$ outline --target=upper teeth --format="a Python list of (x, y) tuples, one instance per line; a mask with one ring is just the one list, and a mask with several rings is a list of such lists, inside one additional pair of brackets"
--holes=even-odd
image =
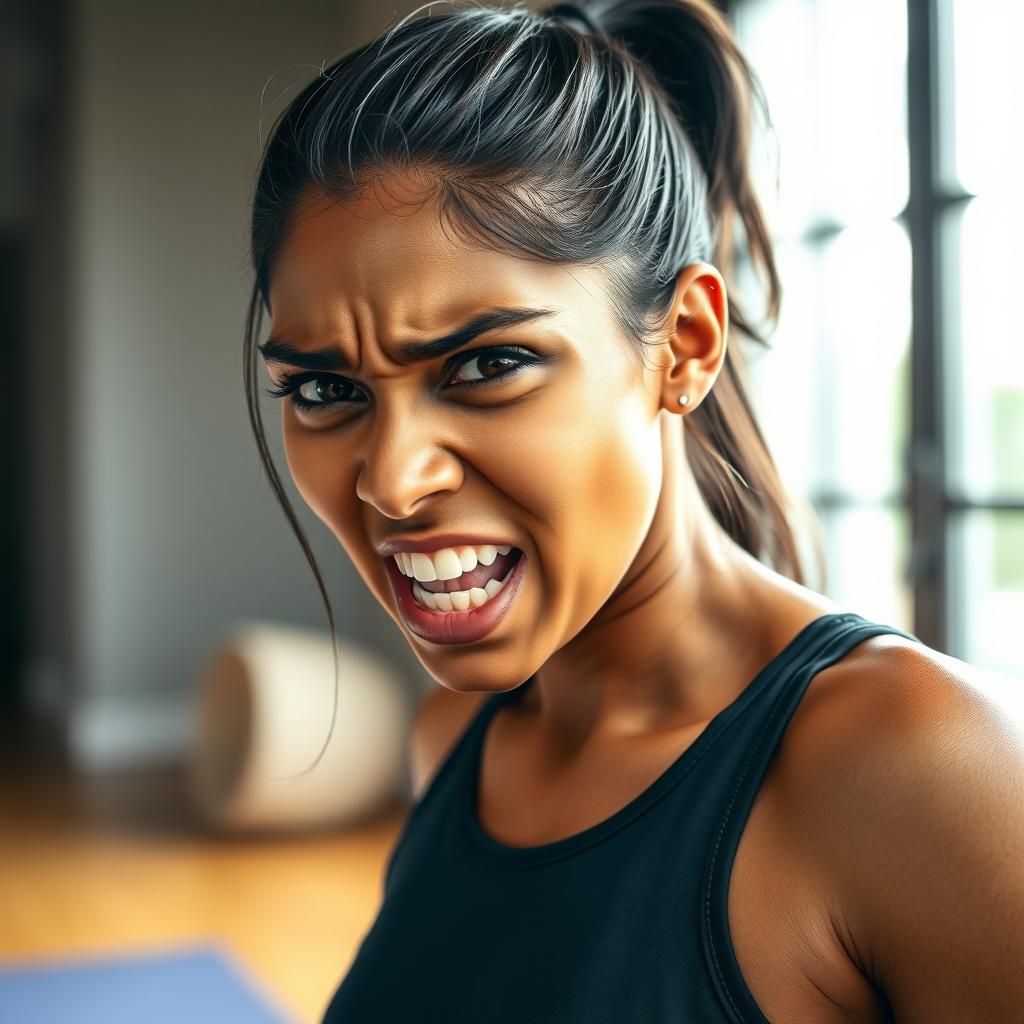
[(488, 566), (493, 563), (498, 554), (506, 555), (512, 550), (511, 546), (478, 545), (480, 546), (462, 546), (455, 548), (445, 548), (432, 553), (408, 552), (398, 552), (393, 556), (401, 571), (406, 575), (423, 582), (454, 579), (475, 568), (478, 562)]

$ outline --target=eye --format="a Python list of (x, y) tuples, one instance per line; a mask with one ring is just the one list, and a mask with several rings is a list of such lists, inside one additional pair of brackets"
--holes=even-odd
[[(266, 388), (266, 393), (273, 397), (283, 398), (290, 395), (296, 408), (316, 413), (333, 410), (345, 405), (363, 404), (356, 396), (362, 394), (357, 387), (345, 378), (309, 372), (295, 373), (281, 372), (281, 381), (275, 388)], [(461, 368), (447, 383), (459, 387), (484, 386), (508, 379), (526, 367), (541, 362), (541, 358), (528, 350), (503, 347), (472, 350), (459, 356), (455, 366), (476, 369), (477, 375), (462, 380), (456, 379), (464, 372)]]
[(488, 370), (479, 376), (458, 381), (453, 378), (448, 382), (463, 385), (485, 384), (508, 378), (527, 366), (539, 361), (534, 354), (522, 349), (502, 348), (475, 349), (463, 356), (460, 366), (479, 368), (483, 365)]
[(345, 378), (307, 373), (292, 373), (286, 372), (281, 375), (281, 382), (277, 387), (266, 389), (266, 393), (274, 397), (282, 398), (291, 395), (294, 406), (302, 410), (323, 410), (350, 403), (354, 386)]

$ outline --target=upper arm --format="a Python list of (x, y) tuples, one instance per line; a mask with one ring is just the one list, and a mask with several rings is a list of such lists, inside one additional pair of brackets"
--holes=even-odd
[(816, 740), (822, 772), (816, 781), (816, 830), (800, 829), (814, 845), (847, 934), (865, 970), (887, 994), (898, 1021), (939, 1023), (1024, 1020), (1024, 736), (1017, 721), (971, 681), (980, 670), (919, 645), (887, 650), (887, 665), (853, 702), (845, 722), (832, 717), (833, 732)]
[(410, 767), (413, 799), (417, 800), (423, 794), (452, 747), (487, 694), (483, 692), (460, 693), (438, 686), (424, 698), (414, 718), (410, 738)]

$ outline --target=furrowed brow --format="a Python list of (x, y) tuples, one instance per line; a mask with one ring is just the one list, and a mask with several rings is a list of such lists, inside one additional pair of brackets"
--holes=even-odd
[[(493, 330), (514, 326), (555, 314), (555, 309), (519, 307), (498, 307), (477, 315), (451, 333), (426, 342), (404, 342), (396, 345), (399, 361), (406, 363), (431, 360), (460, 349), (480, 335)], [(301, 348), (280, 337), (272, 337), (266, 342), (257, 346), (266, 361), (282, 363), (310, 370), (353, 370), (340, 348), (310, 350)]]

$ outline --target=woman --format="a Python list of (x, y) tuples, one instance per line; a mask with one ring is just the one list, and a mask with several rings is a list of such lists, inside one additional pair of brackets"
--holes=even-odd
[(722, 18), (705, 0), (597, 0), (542, 10), (437, 7), (336, 61), (287, 107), (268, 142), (255, 194), (252, 241), (256, 279), (246, 336), (248, 402), (268, 471), (324, 591), (321, 577), (266, 451), (256, 395), (255, 341), (266, 309), (273, 336), (259, 348), (282, 405), (286, 458), (298, 492), (333, 533), (439, 687), (417, 716), (412, 745), (416, 801), (387, 865), (383, 905), (326, 1011), (333, 1022), (791, 1022), (1024, 1020), (1024, 827), (1021, 744), (1005, 718), (970, 686), (971, 667), (927, 648), (912, 635), (844, 609), (807, 587), (787, 500), (749, 404), (744, 365), (728, 328), (761, 341), (729, 294), (733, 239), (740, 231), (777, 314), (780, 290), (768, 235), (746, 165), (753, 76)]

